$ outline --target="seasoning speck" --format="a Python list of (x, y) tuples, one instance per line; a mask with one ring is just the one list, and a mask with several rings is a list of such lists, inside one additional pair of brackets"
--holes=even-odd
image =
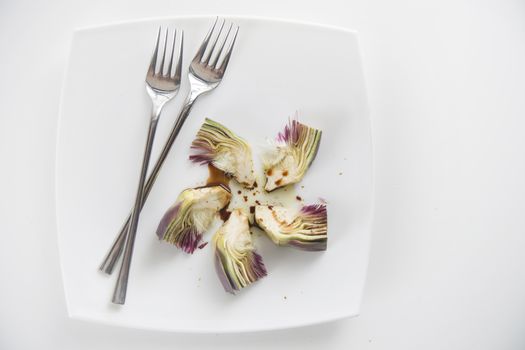
[(243, 192), (240, 190), (238, 190), (237, 193), (240, 194)]
[(302, 198), (300, 196), (296, 196), (296, 198), (298, 201), (302, 201)]
[(247, 202), (248, 201), (248, 197), (247, 196), (243, 196), (244, 201)]
[(219, 211), (219, 214), (222, 221), (224, 221), (224, 222), (228, 220), (231, 214), (231, 212), (227, 210), (226, 206)]
[(285, 176), (287, 176), (289, 172), (287, 171), (289, 170), (284, 170), (286, 171), (283, 171), (282, 175)]
[(255, 206), (250, 206), (250, 212), (251, 214), (255, 213)]
[(254, 202), (258, 205), (262, 205), (261, 204), (259, 200), (257, 200)]
[(341, 172), (339, 172), (339, 175), (343, 175), (343, 173)]

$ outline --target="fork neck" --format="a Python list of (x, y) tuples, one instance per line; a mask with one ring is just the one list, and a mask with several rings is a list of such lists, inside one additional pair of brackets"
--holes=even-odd
[(154, 121), (158, 121), (159, 118), (162, 110), (167, 100), (166, 101), (159, 99), (155, 100), (155, 98), (153, 101), (151, 115), (151, 120)]
[(190, 84), (191, 90), (189, 94), (189, 99), (193, 99), (192, 101), (202, 94), (209, 92), (209, 91), (214, 89), (218, 84), (219, 83), (208, 83), (190, 74), (189, 77)]
[(193, 105), (193, 104), (202, 93), (203, 92), (196, 91), (192, 89), (188, 94), (184, 102), (184, 107), (189, 106)]

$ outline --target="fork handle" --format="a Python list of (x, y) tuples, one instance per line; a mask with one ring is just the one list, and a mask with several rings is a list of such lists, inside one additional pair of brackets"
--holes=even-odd
[[(185, 121), (188, 116), (195, 101), (200, 94), (190, 92), (187, 97), (179, 114), (173, 126), (170, 134), (146, 182), (143, 191), (139, 208), (139, 212), (144, 205), (156, 180), (156, 178), (174, 142), (178, 135)], [(119, 258), (123, 251), (129, 226), (131, 219), (132, 213), (131, 211), (120, 230), (118, 235), (114, 241), (111, 248), (106, 255), (99, 269), (107, 274), (112, 274), (115, 266)]]
[(123, 260), (112, 300), (113, 303), (118, 304), (125, 304), (127, 287), (132, 256), (139, 218), (145, 181), (156, 130), (160, 113), (162, 106), (158, 107), (154, 107), (149, 127), (148, 133), (141, 169), (134, 207), (132, 213), (129, 227), (128, 236), (127, 234)]

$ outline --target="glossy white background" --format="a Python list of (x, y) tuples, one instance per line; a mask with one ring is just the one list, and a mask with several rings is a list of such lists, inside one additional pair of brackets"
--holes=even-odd
[[(0, 2), (0, 148), (2, 164), (1, 180), (0, 311), (0, 349), (243, 349), (248, 348), (296, 349), (523, 349), (525, 345), (525, 253), (525, 214), (525, 15), (525, 4), (521, 1), (371, 1), (365, 2), (325, 1), (308, 4), (296, 1), (265, 1), (252, 4), (242, 1), (170, 1), (128, 2), (95, 1), (42, 3), (19, 1)], [(121, 329), (67, 319), (58, 261), (54, 204), (54, 167), (56, 126), (60, 90), (73, 27), (162, 15), (198, 14), (226, 13), (292, 18), (353, 28), (359, 31), (370, 102), (375, 152), (376, 207), (369, 272), (360, 317), (310, 328), (254, 334), (197, 336)]]

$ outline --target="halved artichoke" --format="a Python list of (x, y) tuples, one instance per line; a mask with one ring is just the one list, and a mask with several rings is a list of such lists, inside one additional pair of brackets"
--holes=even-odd
[(282, 246), (289, 246), (308, 251), (322, 251), (327, 249), (327, 211), (325, 205), (319, 204), (305, 206), (297, 213), (283, 207), (275, 206), (256, 206), (255, 211), (255, 220), (259, 227), (264, 230), (270, 239), (276, 244)]
[(235, 209), (231, 214), (229, 218), (216, 233), (213, 238), (213, 243), (215, 250), (215, 265), (218, 276), (224, 288), (227, 292), (234, 293), (267, 275), (266, 269), (261, 257), (255, 250), (249, 229), (248, 218), (241, 210)]
[(211, 164), (215, 167), (229, 174), (245, 187), (253, 188), (256, 180), (253, 168), (253, 162), (251, 149), (248, 143), (221, 124), (210, 119), (206, 118), (191, 146), (195, 153), (189, 156), (191, 161), (202, 164)]
[(230, 202), (231, 194), (228, 187), (222, 186), (208, 186), (186, 189), (179, 195), (175, 203), (164, 215), (159, 224), (156, 232), (159, 238), (164, 240), (181, 248), (184, 252), (192, 254), (202, 240), (202, 235), (211, 224), (216, 213)]
[(279, 133), (276, 140), (277, 145), (275, 149), (267, 153), (263, 159), (266, 178), (265, 190), (270, 191), (291, 184), (299, 182), (304, 176), (307, 170), (316, 156), (318, 150), (322, 132), (318, 130), (301, 123), (296, 120), (291, 120), (282, 133)]

